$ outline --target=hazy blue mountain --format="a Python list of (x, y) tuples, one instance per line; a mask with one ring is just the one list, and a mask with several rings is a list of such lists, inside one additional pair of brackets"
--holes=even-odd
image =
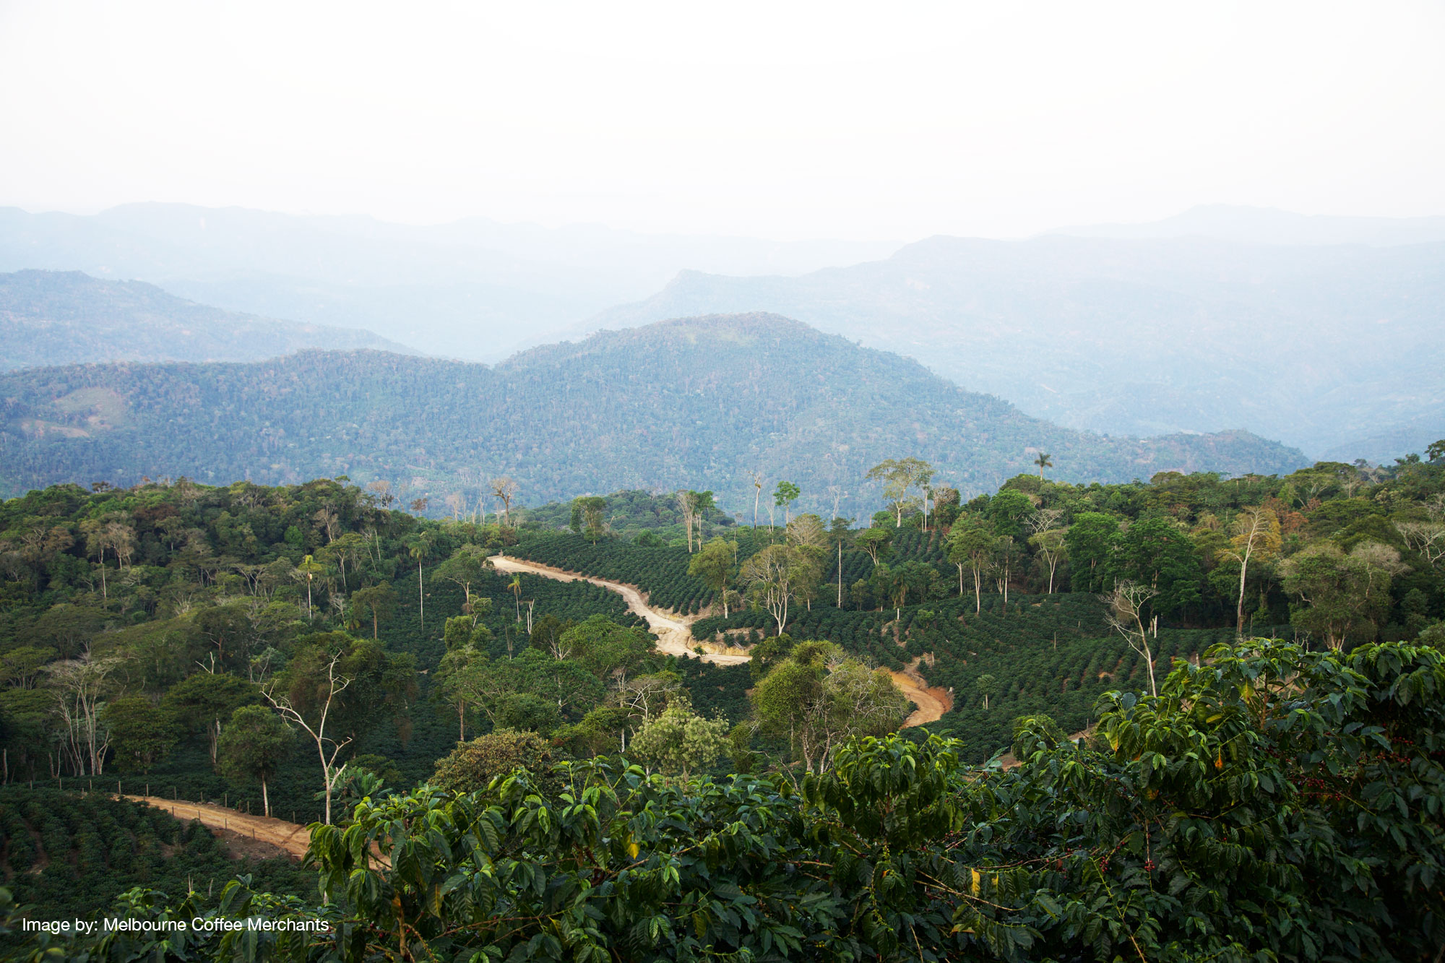
[(1413, 423), (1421, 414), (1445, 409), (1445, 243), (1385, 247), (1248, 245), (1202, 238), (1120, 239), (1046, 236), (1020, 242), (938, 237), (907, 246), (886, 260), (823, 270), (799, 277), (739, 278), (684, 271), (651, 299), (600, 313), (593, 327), (619, 327), (713, 312), (775, 311), (868, 345), (907, 354), (970, 389), (997, 394), (1030, 414), (1082, 429), (1136, 435), (1243, 428), (1316, 454)]
[(1294, 245), (1325, 245), (1358, 244), (1378, 246), (1445, 242), (1445, 216), (1401, 218), (1305, 215), (1276, 209), (1229, 205), (1204, 205), (1162, 220), (1135, 224), (1115, 223), (1063, 228), (1048, 233), (1074, 236), (1128, 239), (1185, 237), (1196, 236), (1249, 244)]
[(607, 306), (647, 296), (683, 267), (738, 274), (807, 272), (822, 266), (886, 256), (897, 244), (820, 241), (784, 243), (747, 238), (650, 235), (591, 226), (550, 229), (528, 224), (506, 225), (476, 217), (429, 228), (392, 224), (365, 217), (293, 216), (234, 208), (214, 209), (174, 204), (131, 204), (87, 216), (0, 209), (0, 269), (82, 270), (98, 277), (147, 280), (180, 295), (233, 310), (322, 324), (369, 329), (422, 352), (476, 360), (497, 361), (524, 347), (544, 343)]
[(308, 352), (250, 364), (124, 364), (35, 369), (0, 375), (0, 489), (10, 493), (58, 482), (131, 484), (142, 477), (189, 476), (212, 484), (244, 479), (269, 483), (345, 474), (358, 482), (385, 480), (406, 497), (475, 499), (486, 479), (507, 473), (520, 481), (526, 504), (622, 489), (713, 489), (734, 513), (753, 506), (752, 471), (760, 472), (769, 490), (783, 477), (801, 484), (810, 508), (832, 510), (831, 486), (837, 486), (845, 515), (873, 510), (879, 494), (862, 476), (885, 457), (919, 456), (939, 466), (939, 479), (979, 493), (1032, 466), (1038, 449), (1053, 455), (1053, 477), (1080, 481), (1145, 479), (1162, 470), (1283, 473), (1306, 463), (1300, 452), (1241, 432), (1135, 440), (1103, 437), (1034, 420), (995, 397), (968, 392), (899, 355), (871, 350), (778, 316), (751, 315), (673, 321), (530, 350), (496, 367), (376, 352)]
[(185, 300), (144, 282), (99, 280), (80, 272), (25, 271), (0, 275), (0, 369), (128, 360), (163, 361), (250, 361), (273, 357), (306, 348), (351, 349), (368, 348), (409, 353), (409, 349), (366, 331), (292, 322), (235, 313)]

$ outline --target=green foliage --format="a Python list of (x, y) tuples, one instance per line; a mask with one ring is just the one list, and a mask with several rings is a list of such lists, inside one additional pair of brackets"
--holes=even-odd
[(555, 754), (548, 742), (535, 733), (503, 728), (460, 745), (437, 763), (431, 784), (449, 792), (471, 793), (485, 790), (497, 777), (508, 775), (520, 767), (545, 776), (549, 771)]
[(294, 749), (294, 736), (277, 714), (266, 707), (251, 705), (237, 708), (221, 735), (218, 748), (219, 766), (222, 773), (239, 781), (255, 781), (263, 784), (263, 799), (267, 801), (265, 814), (269, 815), (269, 796), (265, 786), (274, 776), (280, 764)]
[(170, 712), (159, 708), (145, 696), (122, 696), (107, 703), (101, 712), (101, 721), (108, 731), (116, 768), (121, 771), (137, 771), (146, 772), (175, 745), (179, 737), (181, 729)]
[(646, 721), (634, 736), (629, 752), (633, 757), (666, 773), (679, 775), (685, 780), (694, 769), (707, 770), (726, 750), (731, 726), (725, 717), (708, 719), (693, 711), (688, 698), (679, 698), (671, 701), (663, 712)]
[[(1014, 737), (1017, 768), (966, 768), (949, 739), (857, 738), (838, 748), (831, 768), (804, 778), (800, 793), (785, 779), (746, 776), (679, 782), (606, 760), (560, 765), (550, 790), (522, 772), (503, 779), (484, 795), (446, 795), (433, 788), (359, 804), (348, 827), (317, 827), (311, 851), (340, 934), (339, 959), (362, 960), (407, 952), (419, 958), (703, 959), (902, 960), (1160, 959), (1429, 960), (1445, 940), (1445, 659), (1435, 649), (1372, 644), (1343, 656), (1267, 641), (1211, 649), (1204, 664), (1177, 666), (1154, 698), (1115, 693), (1103, 700), (1097, 738), (1072, 743), (1048, 720), (1022, 719)], [(213, 943), (195, 957), (220, 960), (225, 949)]]

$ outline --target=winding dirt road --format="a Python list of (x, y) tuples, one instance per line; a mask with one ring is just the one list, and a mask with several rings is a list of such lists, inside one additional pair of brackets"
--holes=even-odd
[[(720, 648), (712, 643), (700, 643), (692, 638), (690, 628), (696, 617), (664, 612), (651, 607), (645, 595), (636, 586), (570, 572), (550, 566), (499, 555), (491, 557), (490, 562), (499, 571), (528, 573), (563, 581), (585, 581), (620, 593), (631, 611), (643, 618), (658, 637), (658, 651), (680, 657), (691, 657), (717, 664), (737, 664), (749, 661), (750, 656), (733, 651), (716, 651)], [(913, 727), (937, 721), (951, 708), (952, 699), (944, 689), (927, 686), (918, 670), (916, 660), (903, 672), (889, 670), (895, 683), (917, 707), (904, 723), (904, 727)], [(700, 645), (705, 652), (700, 656), (694, 651)]]
[(171, 813), (177, 818), (185, 821), (198, 820), (207, 827), (249, 838), (275, 846), (296, 859), (304, 857), (311, 841), (308, 827), (278, 819), (243, 814), (227, 808), (185, 801), (167, 800), (162, 797), (126, 795), (125, 799), (146, 804)]

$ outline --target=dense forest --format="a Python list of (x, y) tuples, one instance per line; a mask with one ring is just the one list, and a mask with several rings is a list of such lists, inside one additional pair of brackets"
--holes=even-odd
[(0, 276), (0, 369), (136, 360), (167, 361), (255, 361), (306, 348), (373, 349), (410, 353), (409, 349), (367, 331), (308, 324), (237, 314), (179, 298), (143, 282), (102, 280), (77, 272), (26, 271)]
[[(192, 958), (370, 959), (406, 944), (403, 959), (473, 953), (540, 958), (1112, 959), (1114, 955), (1419, 959), (1445, 935), (1440, 876), (1445, 614), (1445, 442), (1386, 468), (1323, 463), (1282, 476), (1160, 473), (1146, 484), (1056, 482), (1048, 454), (993, 493), (965, 498), (919, 458), (885, 459), (854, 480), (885, 507), (864, 521), (799, 512), (804, 487), (786, 480), (758, 493), (759, 524), (741, 525), (718, 513), (711, 491), (582, 497), (538, 511), (431, 519), (397, 508), (391, 492), (341, 478), (283, 487), (166, 482), (45, 488), (0, 504), (0, 829), (5, 898), (45, 906), (59, 861), (89, 880), (67, 905), (77, 914), (327, 916), (332, 937), (269, 935), (247, 947), (195, 936)], [(116, 785), (313, 821), (313, 874), (221, 863), (207, 834), (167, 835), (154, 813), (98, 796)], [(750, 647), (750, 663), (725, 667), (658, 654), (643, 622), (606, 588), (494, 570), (497, 553), (630, 583), (689, 620), (696, 641)], [(950, 694), (953, 709), (927, 730), (898, 728), (911, 707), (885, 670), (911, 669)], [(141, 936), (111, 937), (106, 959), (149, 950)], [(385, 865), (364, 854), (368, 838), (389, 855)]]
[(623, 489), (708, 488), (730, 507), (753, 504), (753, 473), (795, 480), (814, 512), (833, 504), (832, 487), (848, 514), (874, 502), (858, 481), (870, 467), (907, 446), (967, 494), (990, 491), (1030, 465), (1039, 451), (1051, 452), (1058, 478), (1123, 482), (1164, 470), (1283, 473), (1306, 464), (1299, 452), (1242, 432), (1130, 440), (1067, 430), (1030, 418), (995, 397), (967, 392), (910, 360), (868, 349), (775, 316), (748, 315), (669, 322), (526, 352), (495, 368), (375, 352), (309, 352), (252, 364), (119, 364), (27, 370), (0, 375), (0, 489), (13, 495), (52, 484), (104, 481), (127, 488), (149, 478), (187, 476), (209, 483), (293, 483), (345, 474), (363, 483), (382, 482), (409, 500), (427, 496), (436, 515), (451, 501), (474, 513), (490, 478), (507, 476), (520, 483), (519, 505)]

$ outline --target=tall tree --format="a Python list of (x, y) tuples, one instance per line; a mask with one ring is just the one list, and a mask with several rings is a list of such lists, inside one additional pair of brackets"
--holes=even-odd
[(802, 570), (811, 566), (811, 561), (794, 547), (776, 544), (767, 546), (744, 562), (739, 576), (746, 589), (746, 597), (755, 608), (768, 612), (775, 622), (777, 634), (782, 634), (788, 620), (789, 605), (796, 592), (796, 581), (802, 574)]
[(295, 747), (293, 733), (274, 711), (259, 705), (239, 707), (232, 716), (230, 724), (222, 734), (219, 747), (219, 760), (222, 773), (230, 779), (258, 780), (262, 787), (264, 816), (270, 817), (268, 784), (279, 766)]
[(1039, 467), (1039, 477), (1042, 482), (1044, 477), (1043, 472), (1045, 468), (1052, 467), (1051, 455), (1041, 451), (1033, 462)]
[(755, 686), (752, 697), (757, 724), (763, 732), (775, 738), (786, 740), (808, 773), (826, 772), (835, 752), (851, 738), (858, 736), (880, 736), (897, 728), (907, 715), (909, 704), (885, 669), (872, 669), (846, 655), (839, 647), (827, 642), (803, 642), (782, 659)]
[(394, 612), (397, 599), (396, 591), (388, 581), (356, 590), (349, 599), (353, 610), (369, 615), (373, 629), (373, 639), (378, 638), (379, 621), (389, 620)]
[(1278, 517), (1272, 509), (1262, 506), (1244, 508), (1234, 520), (1231, 547), (1222, 553), (1227, 557), (1235, 559), (1240, 563), (1240, 576), (1237, 597), (1237, 638), (1244, 639), (1244, 600), (1247, 574), (1251, 561), (1266, 563), (1277, 554), (1281, 545), (1281, 532)]
[(631, 754), (645, 763), (656, 766), (666, 774), (677, 775), (686, 780), (693, 768), (704, 769), (710, 767), (725, 750), (731, 726), (725, 718), (706, 719), (693, 710), (685, 694), (678, 694), (662, 713), (646, 721), (632, 739)]
[(258, 688), (248, 681), (224, 672), (199, 672), (188, 677), (170, 688), (162, 701), (163, 710), (171, 713), (192, 730), (199, 729), (206, 733), (210, 759), (213, 765), (217, 764), (219, 740), (225, 726), (239, 707), (257, 702)]
[(607, 500), (600, 496), (581, 496), (572, 501), (572, 519), (571, 524), (573, 531), (585, 534), (589, 541), (595, 544), (602, 535), (604, 530)]
[(1066, 554), (1066, 531), (1060, 527), (1063, 514), (1063, 510), (1059, 508), (1040, 509), (1030, 516), (1027, 523), (1031, 534), (1028, 540), (1035, 548), (1039, 556), (1049, 568), (1048, 594), (1053, 594), (1055, 577), (1058, 564)]
[(969, 523), (959, 522), (951, 529), (948, 544), (948, 558), (959, 570), (959, 595), (963, 595), (963, 575), (965, 568), (972, 571), (974, 581), (976, 601), (976, 614), (981, 613), (981, 589), (985, 573), (991, 570), (994, 563), (997, 539), (991, 531), (975, 519)]
[(715, 536), (689, 561), (688, 574), (702, 579), (722, 602), (724, 618), (728, 615), (728, 591), (736, 571), (737, 542), (725, 540), (720, 536)]
[(338, 667), (345, 654), (344, 650), (336, 649), (319, 665), (299, 666), (294, 664), (289, 668), (287, 681), (292, 689), (302, 688), (307, 698), (305, 702), (275, 684), (262, 690), (263, 696), (286, 720), (301, 727), (314, 742), (323, 777), (325, 807), (324, 822), (331, 825), (333, 794), (347, 766), (336, 764), (341, 751), (354, 740), (350, 734), (338, 740), (329, 734), (328, 727), (334, 732), (333, 710), (337, 708), (343, 695), (353, 682), (352, 678), (342, 674)]
[(464, 590), (464, 614), (470, 617), (474, 626), (480, 614), (481, 605), (474, 606), (471, 587), (494, 568), (490, 559), (491, 551), (474, 543), (467, 543), (454, 550), (450, 557), (434, 569), (433, 575), (452, 582)]
[(507, 527), (511, 527), (510, 514), (510, 506), (520, 488), (518, 483), (509, 476), (502, 476), (491, 480), (490, 485), (493, 495), (501, 502), (503, 507), (504, 523)]
[(896, 527), (900, 527), (903, 510), (916, 502), (909, 492), (928, 484), (936, 470), (926, 462), (915, 457), (901, 459), (888, 459), (869, 470), (865, 477), (869, 480), (879, 481), (883, 484), (884, 496), (894, 508)]
[(801, 491), (798, 485), (790, 481), (780, 481), (775, 489), (774, 498), (775, 505), (783, 510), (785, 515), (785, 527), (790, 519), (790, 506), (800, 497)]
[(416, 563), (418, 580), (419, 614), (419, 623), (424, 629), (424, 602), (423, 563), (430, 555), (434, 542), (434, 538), (430, 532), (423, 531), (407, 539), (405, 543), (408, 554)]
[(1122, 635), (1130, 647), (1144, 659), (1149, 679), (1151, 696), (1158, 694), (1154, 668), (1154, 659), (1146, 625), (1149, 602), (1160, 593), (1154, 587), (1124, 579), (1116, 581), (1112, 589), (1101, 597), (1107, 607), (1106, 619), (1110, 626)]

